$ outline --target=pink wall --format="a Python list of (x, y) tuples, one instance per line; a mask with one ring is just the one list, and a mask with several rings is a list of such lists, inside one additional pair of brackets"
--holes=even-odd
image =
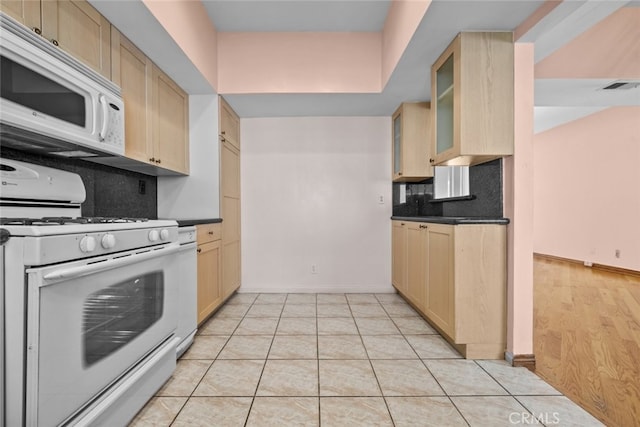
[(381, 61), (381, 33), (316, 33), (312, 32), (294, 33), (238, 33), (220, 32), (218, 35), (219, 93), (368, 93), (381, 91), (380, 65)]
[(391, 4), (386, 18), (382, 34), (382, 86), (386, 85), (397, 64), (431, 3), (431, 0), (394, 0)]
[(217, 42), (218, 34), (213, 24), (209, 19), (204, 5), (199, 1), (165, 1), (143, 0), (144, 4), (168, 33), (176, 42), (209, 83), (217, 90), (218, 86), (218, 65)]
[(533, 13), (527, 18), (515, 29), (514, 34), (514, 40), (518, 41), (520, 38), (530, 30), (544, 18), (563, 1), (561, 0), (547, 0)]
[[(534, 147), (535, 160), (534, 209), (534, 252), (636, 270), (640, 270), (640, 132), (640, 107), (618, 107), (605, 110), (536, 135)], [(619, 259), (615, 257), (615, 249), (622, 251)]]
[(378, 93), (382, 91), (428, 8), (431, 0), (393, 0), (382, 32), (322, 33), (305, 32), (293, 33), (244, 33), (216, 32), (201, 1), (165, 1), (143, 0), (146, 6), (218, 93)]
[(534, 97), (534, 45), (530, 43), (516, 43), (514, 49), (514, 155), (504, 159), (504, 215), (511, 220), (508, 229), (508, 283), (507, 352), (513, 355), (533, 354), (533, 177), (533, 119)]
[(620, 9), (586, 31), (537, 64), (535, 68), (536, 78), (640, 78), (640, 7), (626, 7)]

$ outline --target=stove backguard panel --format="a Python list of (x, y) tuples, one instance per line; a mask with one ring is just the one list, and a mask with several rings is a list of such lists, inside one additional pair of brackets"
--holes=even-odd
[(157, 219), (157, 181), (156, 177), (128, 171), (75, 159), (56, 158), (0, 147), (0, 155), (5, 158), (32, 163), (77, 173), (81, 177), (86, 189), (86, 199), (82, 206), (82, 216), (121, 217), (135, 217)]

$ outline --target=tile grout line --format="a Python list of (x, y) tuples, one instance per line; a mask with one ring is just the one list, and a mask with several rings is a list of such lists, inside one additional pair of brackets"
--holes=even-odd
[(320, 427), (322, 422), (321, 410), (320, 395), (321, 395), (320, 388), (321, 387), (320, 382), (320, 354), (319, 342), (318, 307), (319, 303), (318, 302), (318, 295), (316, 292), (316, 314), (315, 318), (316, 330), (316, 340), (317, 370), (317, 387), (318, 399), (317, 403), (318, 411), (318, 426)]
[[(264, 363), (257, 382), (255, 388), (253, 397), (251, 398), (251, 402), (248, 409), (244, 425), (246, 427), (248, 423), (255, 400), (257, 396), (258, 389), (260, 384), (268, 361), (268, 357), (274, 342), (276, 334), (277, 329), (279, 325), (286, 300), (287, 297), (285, 295), (285, 300), (280, 311), (280, 315), (278, 317), (278, 321), (272, 335), (271, 342), (267, 351), (264, 357)], [(259, 293), (254, 302), (257, 301), (261, 293)]]
[[(206, 375), (209, 371), (217, 359), (220, 354), (226, 346), (233, 335), (246, 315), (248, 311), (253, 304), (252, 302), (247, 310), (236, 326), (226, 340), (224, 344), (220, 349), (205, 372), (191, 392), (184, 403), (171, 421), (170, 425), (173, 425), (182, 411), (184, 409), (191, 398), (194, 397), (193, 394), (198, 387), (202, 382)], [(206, 323), (208, 323), (215, 319), (215, 314), (209, 318)], [(188, 360), (211, 360), (209, 359), (185, 359)], [(195, 336), (194, 341), (195, 343)]]
[[(460, 410), (457, 406), (453, 401), (445, 389), (441, 384), (422, 358), (420, 356), (417, 351), (402, 331), (398, 326), (391, 316), (389, 316), (407, 342), (418, 357), (418, 359), (429, 373), (434, 380), (448, 399), (466, 424), (470, 426), (469, 422), (464, 416)], [(441, 359), (444, 360), (457, 360), (449, 358), (450, 359)], [(383, 308), (388, 315), (387, 309), (383, 307)], [(418, 317), (424, 321), (419, 315)], [(440, 335), (438, 332), (437, 334), (439, 337)], [(427, 335), (425, 334), (419, 334), (422, 335)]]

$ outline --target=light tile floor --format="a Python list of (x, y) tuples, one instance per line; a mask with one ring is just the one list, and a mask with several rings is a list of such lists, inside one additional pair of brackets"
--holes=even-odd
[(240, 294), (234, 296), (200, 329), (194, 343), (178, 362), (175, 373), (141, 411), (130, 425), (135, 427), (148, 426), (279, 426), (499, 426), (528, 425), (598, 427), (601, 423), (525, 368), (513, 368), (503, 361), (465, 360), (397, 294)]

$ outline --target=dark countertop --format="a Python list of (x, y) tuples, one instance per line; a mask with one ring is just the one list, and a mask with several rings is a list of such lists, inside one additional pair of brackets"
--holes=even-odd
[(435, 216), (413, 217), (392, 216), (391, 219), (394, 220), (418, 222), (426, 222), (446, 224), (456, 225), (471, 224), (499, 224), (506, 225), (511, 221), (507, 218), (485, 217), (451, 217)]
[(204, 224), (218, 223), (222, 222), (222, 218), (205, 218), (201, 219), (176, 219), (177, 222), (179, 227), (191, 226), (195, 225)]

